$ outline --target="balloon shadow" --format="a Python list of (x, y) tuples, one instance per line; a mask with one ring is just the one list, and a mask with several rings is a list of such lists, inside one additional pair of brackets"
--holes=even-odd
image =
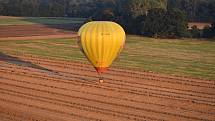
[(52, 70), (42, 67), (32, 63), (33, 62), (24, 61), (16, 57), (11, 56), (3, 53), (1, 51), (0, 54), (0, 61), (3, 61), (9, 63), (14, 64), (19, 66), (28, 67), (41, 70), (45, 71), (54, 72)]
[[(73, 22), (69, 23), (54, 23), (53, 25), (52, 21), (56, 19), (56, 20), (58, 19), (62, 20), (65, 19), (69, 19), (69, 18), (53, 17), (48, 17), (44, 18), (37, 19), (33, 18), (24, 18), (21, 20), (25, 21), (38, 24), (41, 25), (43, 25), (48, 28), (52, 28), (64, 31), (73, 32), (77, 32), (78, 30), (81, 26), (82, 24), (83, 26), (84, 21), (79, 23), (74, 23), (76, 22), (72, 23)], [(78, 21), (77, 19), (76, 21)], [(82, 21), (81, 19), (80, 21)]]

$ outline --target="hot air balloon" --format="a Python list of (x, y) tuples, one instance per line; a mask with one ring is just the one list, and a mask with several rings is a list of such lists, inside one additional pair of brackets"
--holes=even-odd
[(80, 28), (78, 32), (79, 40), (79, 45), (82, 51), (89, 61), (94, 66), (96, 70), (99, 75), (99, 82), (103, 82), (103, 78), (102, 73), (104, 73), (121, 51), (124, 45), (125, 41), (125, 33), (122, 27), (118, 24), (113, 22), (105, 21), (92, 21), (94, 22), (89, 22), (85, 24)]

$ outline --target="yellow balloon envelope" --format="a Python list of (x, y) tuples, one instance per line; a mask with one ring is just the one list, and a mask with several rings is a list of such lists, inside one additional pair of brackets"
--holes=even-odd
[(103, 73), (111, 64), (120, 52), (124, 45), (125, 41), (125, 33), (122, 27), (116, 23), (107, 21), (92, 21), (94, 22), (89, 22), (83, 25), (79, 30), (78, 34), (80, 38), (80, 46), (83, 52), (88, 59), (93, 65), (96, 69), (98, 73)]

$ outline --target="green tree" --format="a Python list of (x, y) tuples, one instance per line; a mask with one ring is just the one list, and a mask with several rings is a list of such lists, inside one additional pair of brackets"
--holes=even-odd
[(167, 0), (127, 0), (125, 3), (125, 11), (127, 11), (127, 12), (130, 16), (137, 17), (142, 15), (146, 15), (147, 16), (149, 10), (151, 9), (158, 8), (162, 9), (166, 9), (167, 5)]
[(165, 21), (166, 28), (165, 26), (167, 34), (170, 35), (174, 35), (180, 37), (188, 37), (189, 35), (188, 31), (187, 30), (188, 25), (188, 21), (186, 16), (184, 12), (178, 9), (169, 9), (166, 14), (166, 17), (164, 18), (167, 18), (163, 21)]
[(201, 36), (201, 32), (197, 27), (195, 24), (193, 27), (192, 25), (192, 29), (190, 31), (192, 38), (200, 38)]
[(209, 7), (209, 10), (208, 10), (210, 14), (211, 19), (210, 17), (211, 22), (212, 21), (215, 21), (215, 1), (214, 1), (210, 3), (208, 7)]
[(20, 9), (19, 7), (20, 11), (20, 16), (39, 16), (39, 0), (22, 0), (20, 4)]
[(102, 20), (105, 21), (103, 20), (107, 21), (111, 21), (115, 19), (115, 16), (113, 10), (111, 9), (105, 8), (107, 9), (103, 9), (97, 12), (95, 12), (97, 13), (93, 15), (93, 20)]
[(213, 0), (168, 0), (168, 8), (176, 8), (181, 10), (185, 12), (187, 17), (189, 21), (194, 21), (205, 22), (209, 22), (214, 20), (215, 6), (215, 1)]
[(49, 1), (47, 0), (42, 0), (44, 1), (40, 1), (39, 6), (39, 15), (45, 17), (46, 16), (50, 16), (49, 9)]
[(163, 34), (163, 29), (165, 25), (164, 24), (165, 14), (166, 12), (164, 10), (160, 9), (154, 9), (150, 10), (148, 15), (145, 19), (145, 22), (143, 19), (143, 24), (141, 32), (142, 33), (145, 35), (157, 38), (157, 37), (161, 35), (162, 32)]
[(95, 5), (94, 8), (95, 8), (94, 11), (95, 11), (92, 16), (94, 20), (113, 20), (115, 19), (115, 15), (114, 10), (116, 6), (116, 4), (115, 0), (105, 0), (107, 1), (100, 0), (96, 0), (94, 4)]
[(203, 37), (206, 38), (215, 38), (215, 22), (214, 22), (210, 25), (212, 26), (206, 26), (203, 30)]
[(118, 22), (125, 28), (127, 32), (134, 34), (139, 34), (141, 33), (140, 28), (141, 19), (145, 18), (145, 16), (147, 16), (149, 11), (152, 9), (161, 9), (165, 11), (166, 9), (167, 0), (125, 0), (123, 6), (122, 5), (123, 12), (119, 17)]
[(167, 11), (160, 9), (152, 9), (151, 11), (150, 9), (148, 16), (147, 16), (143, 19), (142, 20), (141, 33), (144, 35), (153, 37), (157, 38), (158, 37), (184, 37), (189, 36), (189, 34), (187, 30), (187, 23), (186, 17), (183, 12), (177, 9), (170, 9)]
[(64, 8), (65, 10), (64, 6), (64, 2), (61, 0), (51, 0), (53, 1), (49, 3), (49, 12), (51, 15), (52, 16), (59, 17), (60, 16), (64, 16), (65, 12), (64, 14), (65, 11)]

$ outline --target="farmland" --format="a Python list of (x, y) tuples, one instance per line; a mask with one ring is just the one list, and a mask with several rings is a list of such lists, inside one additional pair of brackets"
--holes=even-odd
[[(117, 60), (113, 64), (114, 67), (127, 68), (144, 71), (149, 71), (168, 74), (186, 76), (197, 78), (215, 80), (215, 50), (212, 48), (215, 48), (214, 42), (210, 41), (182, 40), (160, 40), (154, 39), (135, 36), (127, 36), (127, 40), (126, 45), (124, 50)], [(67, 39), (57, 39), (35, 40), (4, 41), (0, 41), (0, 48), (1, 52), (5, 53), (20, 54), (28, 54), (45, 57), (70, 60), (76, 61), (80, 60), (87, 63), (87, 61), (83, 55), (79, 50), (77, 43), (77, 39), (73, 38)]]
[(59, 18), (53, 17), (10, 17), (0, 16), (0, 23), (1, 27), (3, 25), (30, 25), (39, 24), (43, 24), (47, 25), (45, 24), (51, 25), (56, 24), (60, 24), (81, 23), (86, 19), (82, 18), (71, 18), (57, 17)]
[[(113, 64), (107, 73), (104, 74), (104, 83), (98, 83), (98, 76), (94, 69), (80, 51), (77, 42), (76, 33), (72, 26), (77, 23), (69, 23), (69, 27), (65, 26), (58, 27), (54, 26), (44, 26), (44, 24), (35, 23), (30, 25), (16, 25), (16, 27), (21, 26), (21, 28), (8, 31), (6, 27), (0, 33), (0, 116), (0, 120), (5, 121), (11, 121), (28, 120), (33, 121), (37, 120), (42, 121), (49, 121), (94, 120), (115, 120), (120, 121), (133, 120), (178, 120), (192, 120), (196, 121), (200, 120), (211, 121), (215, 119), (215, 51), (214, 41), (204, 40), (180, 39), (182, 40), (155, 39), (131, 35), (127, 35), (126, 45), (123, 51)], [(37, 28), (42, 28), (46, 34), (36, 30), (26, 34), (28, 28)], [(62, 35), (54, 39), (53, 35)], [(11, 34), (10, 33), (21, 32), (17, 35)], [(4, 30), (8, 32), (7, 35), (3, 34)], [(3, 24), (0, 28), (4, 26), (12, 26)], [(63, 36), (70, 34), (74, 36)], [(36, 36), (40, 36), (39, 40)]]

